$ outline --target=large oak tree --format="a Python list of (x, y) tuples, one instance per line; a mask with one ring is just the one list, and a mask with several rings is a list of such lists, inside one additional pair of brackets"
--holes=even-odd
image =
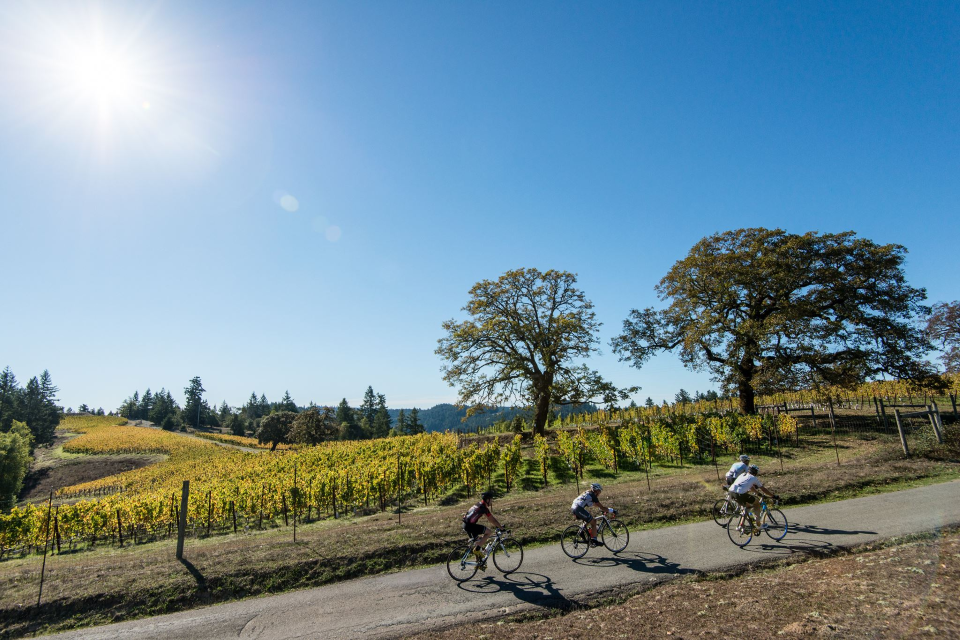
[(941, 302), (934, 305), (926, 323), (926, 331), (929, 338), (940, 345), (942, 352), (941, 359), (948, 373), (960, 373), (960, 301), (954, 301), (950, 303)]
[(446, 361), (442, 369), (446, 381), (458, 390), (460, 407), (468, 406), (468, 416), (488, 408), (517, 402), (534, 408), (534, 432), (542, 434), (552, 405), (579, 404), (598, 399), (609, 402), (625, 399), (630, 390), (620, 391), (579, 361), (597, 351), (599, 322), (595, 318), (592, 304), (576, 286), (576, 275), (552, 270), (518, 269), (507, 272), (497, 280), (484, 280), (471, 287), (469, 301), (463, 309), (471, 318), (463, 321), (449, 320), (442, 324), (447, 335), (439, 340), (436, 352)]
[(720, 233), (704, 238), (691, 249), (687, 257), (675, 264), (656, 287), (660, 299), (670, 304), (666, 309), (632, 310), (623, 325), (623, 332), (610, 343), (615, 352), (638, 368), (657, 352), (678, 350), (684, 365), (695, 370), (708, 370), (727, 388), (738, 394), (741, 412), (755, 412), (755, 394), (820, 384), (842, 384), (858, 382), (883, 373), (904, 379), (924, 376), (927, 370), (921, 360), (930, 346), (914, 320), (924, 312), (925, 291), (907, 285), (903, 271), (905, 248), (897, 244), (878, 245), (851, 232), (835, 234), (791, 234), (779, 229), (750, 228)]

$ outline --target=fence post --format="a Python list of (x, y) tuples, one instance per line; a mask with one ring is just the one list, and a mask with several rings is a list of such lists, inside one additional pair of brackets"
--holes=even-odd
[(957, 393), (948, 393), (952, 404), (954, 418), (956, 418), (958, 414), (957, 407)]
[(43, 563), (42, 565), (37, 604), (38, 608), (41, 602), (43, 582), (44, 583), (45, 565), (47, 554), (47, 544), (49, 535), (50, 515), (52, 504), (53, 491), (51, 491), (48, 506), (48, 512), (46, 520)]
[(899, 409), (894, 408), (895, 417), (901, 443), (905, 456), (909, 457), (909, 452), (907, 443), (900, 415)]
[(874, 395), (873, 400), (878, 426), (883, 426), (882, 423), (878, 401), (877, 397)]
[(54, 533), (57, 551), (59, 555), (61, 552), (61, 538), (58, 525), (58, 518), (59, 504), (54, 513)]
[(121, 548), (123, 544), (122, 527), (120, 509), (118, 507), (117, 512), (118, 532), (118, 537), (119, 545)]
[(235, 535), (237, 532), (237, 526), (236, 517), (235, 502), (230, 500), (230, 505), (233, 523), (233, 528)]
[(934, 407), (936, 406), (934, 402), (932, 405), (927, 405), (928, 415), (936, 437), (938, 441), (938, 444), (943, 444), (943, 439), (942, 435), (941, 430), (938, 424), (938, 410), (935, 414)]
[(181, 506), (179, 511), (178, 526), (178, 539), (176, 553), (176, 558), (180, 561), (183, 557), (183, 551), (186, 528), (187, 513), (189, 496), (189, 480), (184, 480), (182, 488)]
[(832, 403), (832, 399), (828, 398), (829, 418), (830, 418), (832, 435), (838, 464), (840, 467), (840, 461), (838, 447), (836, 437), (836, 429), (835, 416)]
[(882, 425), (884, 429), (889, 429), (889, 426), (885, 410), (884, 400), (881, 397), (879, 400), (879, 405), (882, 418)]

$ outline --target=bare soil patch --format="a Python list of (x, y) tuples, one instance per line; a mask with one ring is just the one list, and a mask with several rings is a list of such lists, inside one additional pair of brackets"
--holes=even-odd
[(24, 484), (19, 496), (19, 501), (24, 502), (42, 500), (60, 488), (91, 481), (150, 465), (162, 460), (164, 456), (150, 455), (126, 455), (104, 456), (63, 454), (62, 449), (63, 444), (76, 435), (59, 433), (54, 442), (48, 447), (36, 448), (34, 455), (35, 460), (24, 480)]
[(732, 634), (758, 638), (811, 638), (815, 637), (862, 638), (960, 638), (960, 533), (952, 531), (942, 537), (898, 544), (885, 543), (869, 545), (835, 558), (808, 561), (764, 570), (748, 570), (745, 574), (679, 580), (654, 587), (619, 604), (571, 612), (558, 617), (521, 622), (495, 621), (414, 636), (419, 640), (453, 640), (471, 638), (521, 639), (669, 637), (674, 639), (728, 637)]

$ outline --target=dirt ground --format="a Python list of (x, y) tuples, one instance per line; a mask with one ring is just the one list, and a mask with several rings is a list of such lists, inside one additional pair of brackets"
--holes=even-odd
[(820, 637), (857, 638), (960, 638), (960, 533), (953, 531), (942, 537), (894, 545), (871, 545), (839, 557), (805, 562), (733, 576), (690, 579), (660, 585), (618, 604), (571, 612), (558, 617), (522, 622), (497, 621), (415, 636), (418, 640), (455, 640), (471, 638), (519, 639), (668, 637), (673, 639), (727, 637), (733, 634), (750, 638), (805, 638)]
[(40, 447), (35, 450), (35, 459), (24, 481), (23, 487), (19, 495), (19, 502), (43, 500), (59, 488), (95, 480), (119, 473), (143, 467), (161, 460), (163, 456), (149, 455), (83, 456), (62, 453), (62, 445), (76, 434), (59, 434), (49, 447)]

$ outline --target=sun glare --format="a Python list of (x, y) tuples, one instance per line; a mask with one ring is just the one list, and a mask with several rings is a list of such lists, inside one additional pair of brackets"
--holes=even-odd
[(73, 89), (100, 102), (120, 102), (133, 101), (138, 104), (143, 101), (135, 93), (137, 88), (136, 71), (130, 63), (117, 54), (109, 54), (99, 50), (95, 50), (79, 54), (70, 66)]

